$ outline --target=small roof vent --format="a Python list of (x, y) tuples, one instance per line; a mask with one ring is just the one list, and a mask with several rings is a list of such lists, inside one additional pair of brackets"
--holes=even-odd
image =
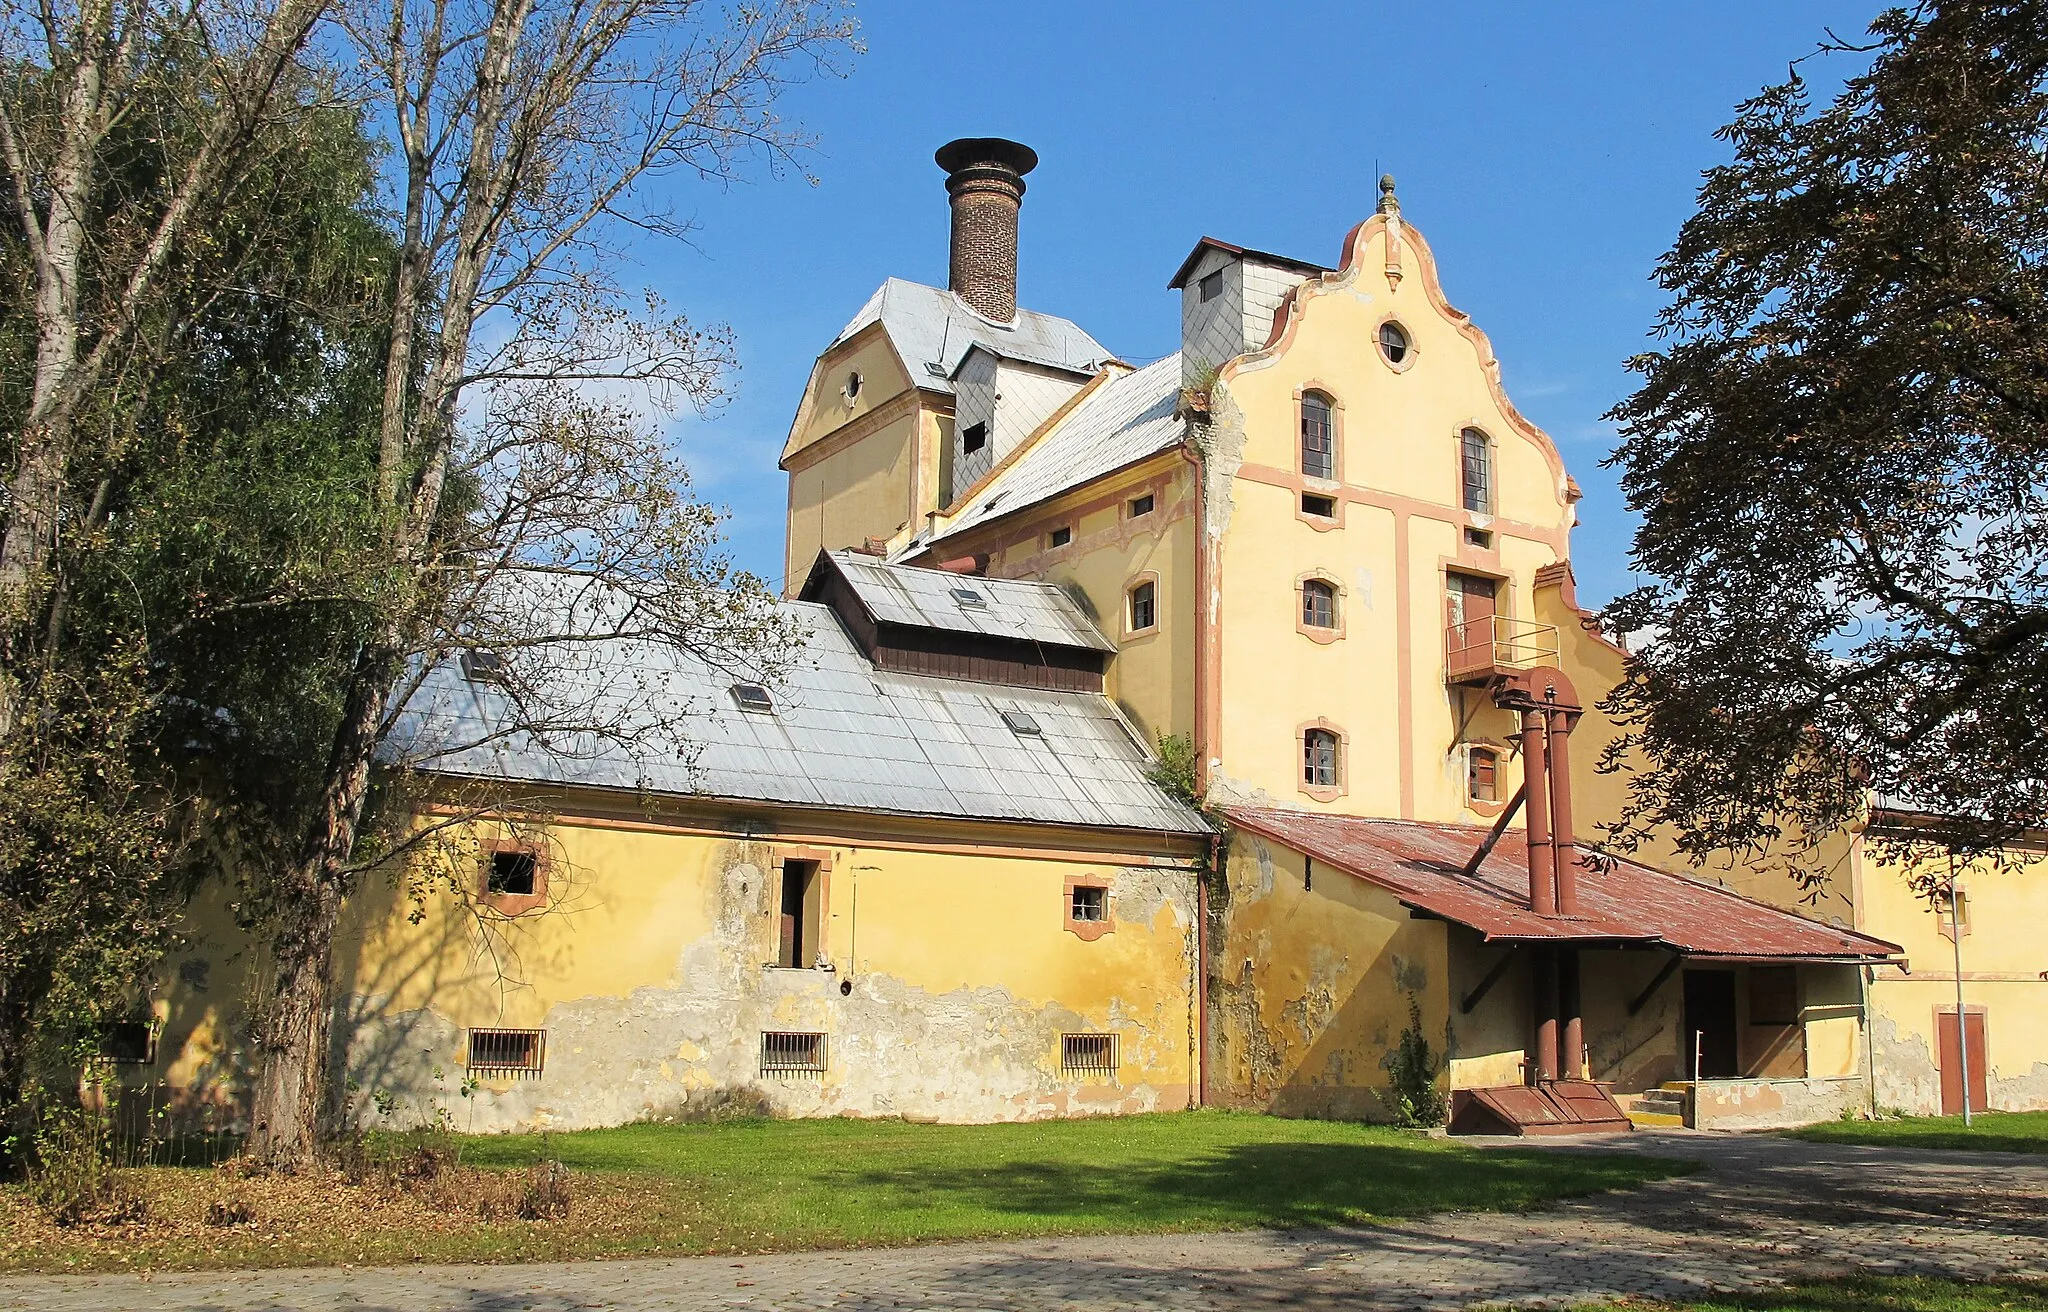
[(475, 649), (462, 652), (460, 659), (461, 670), (464, 678), (471, 682), (505, 683), (506, 669), (502, 653), (483, 649)]
[(1036, 718), (1026, 711), (1014, 708), (1002, 711), (1002, 717), (1006, 725), (1016, 734), (1022, 736), (1042, 736), (1043, 730)]
[(773, 700), (767, 689), (758, 683), (734, 683), (729, 690), (736, 705), (742, 710), (756, 712), (772, 712), (774, 708)]
[(951, 595), (959, 606), (966, 609), (986, 609), (988, 604), (986, 596), (975, 589), (962, 587), (951, 589)]

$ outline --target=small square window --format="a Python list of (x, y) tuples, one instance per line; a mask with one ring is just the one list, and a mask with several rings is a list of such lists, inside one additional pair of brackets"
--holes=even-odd
[(154, 1025), (148, 1022), (118, 1022), (104, 1025), (100, 1031), (99, 1052), (102, 1059), (112, 1064), (146, 1065), (155, 1062), (156, 1033)]
[(1052, 529), (1049, 535), (1049, 545), (1054, 548), (1064, 547), (1070, 544), (1072, 540), (1072, 529), (1068, 525)]
[(545, 1031), (536, 1029), (471, 1029), (469, 1033), (467, 1066), (469, 1070), (505, 1073), (538, 1073), (544, 1067)]
[(761, 1036), (761, 1055), (760, 1068), (763, 1073), (823, 1073), (827, 1068), (828, 1047), (827, 1036), (821, 1032), (763, 1032)]
[(1301, 500), (1302, 512), (1306, 515), (1322, 518), (1334, 518), (1336, 514), (1336, 499), (1330, 496), (1305, 493)]
[(1201, 278), (1198, 283), (1199, 302), (1208, 303), (1221, 295), (1223, 290), (1223, 271), (1217, 270)]
[(487, 892), (494, 894), (525, 897), (533, 896), (537, 890), (538, 861), (535, 853), (524, 850), (501, 850), (491, 853)]
[(472, 683), (504, 683), (506, 675), (505, 661), (501, 653), (490, 650), (476, 649), (463, 652), (460, 659), (461, 670), (464, 678)]
[(1010, 709), (1000, 712), (1005, 723), (1014, 733), (1023, 736), (1042, 736), (1042, 725), (1029, 713), (1020, 709)]
[(1107, 920), (1107, 889), (1101, 886), (1075, 885), (1071, 891), (1070, 919), (1078, 922), (1099, 923)]
[(1129, 518), (1140, 517), (1152, 513), (1155, 506), (1155, 498), (1153, 494), (1148, 493), (1129, 500), (1127, 512)]
[(752, 683), (739, 683), (731, 686), (730, 693), (735, 703), (740, 709), (756, 712), (769, 712), (773, 710), (773, 698), (764, 686)]
[(1117, 1036), (1113, 1034), (1062, 1034), (1061, 1068), (1066, 1071), (1100, 1073), (1113, 1073), (1118, 1069), (1117, 1050)]
[(1494, 536), (1491, 531), (1468, 527), (1463, 530), (1464, 541), (1470, 546), (1480, 550), (1492, 550), (1494, 543)]
[(971, 454), (979, 451), (986, 445), (988, 433), (987, 424), (983, 422), (978, 422), (967, 427), (962, 433), (962, 448), (964, 453)]
[(987, 605), (986, 597), (977, 590), (969, 588), (956, 588), (951, 590), (951, 594), (956, 603), (964, 609), (985, 609)]

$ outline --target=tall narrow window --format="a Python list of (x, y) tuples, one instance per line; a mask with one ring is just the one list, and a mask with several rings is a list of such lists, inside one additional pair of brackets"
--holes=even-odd
[(1493, 476), (1490, 444), (1485, 434), (1469, 427), (1461, 434), (1461, 465), (1462, 505), (1468, 512), (1491, 513), (1493, 504)]
[(779, 911), (779, 938), (776, 964), (782, 968), (799, 969), (812, 966), (821, 946), (819, 930), (823, 905), (823, 889), (817, 863), (813, 861), (787, 860), (782, 866)]
[(1467, 767), (1468, 799), (1477, 802), (1492, 803), (1499, 800), (1498, 777), (1499, 753), (1491, 747), (1473, 746), (1468, 748)]
[(1304, 625), (1315, 628), (1328, 629), (1336, 627), (1336, 592), (1333, 585), (1323, 580), (1310, 579), (1303, 582), (1301, 589), (1302, 621)]
[(1331, 479), (1335, 477), (1332, 405), (1328, 397), (1316, 392), (1305, 392), (1300, 403), (1301, 427), (1301, 470), (1305, 477)]
[(1128, 595), (1128, 618), (1130, 631), (1137, 632), (1152, 629), (1156, 624), (1156, 584), (1148, 581), (1139, 584), (1131, 589)]
[(1303, 783), (1312, 787), (1334, 788), (1339, 786), (1339, 739), (1335, 733), (1327, 729), (1311, 728), (1303, 733)]

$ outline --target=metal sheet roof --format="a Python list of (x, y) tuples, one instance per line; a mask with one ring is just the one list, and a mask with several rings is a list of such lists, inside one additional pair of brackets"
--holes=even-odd
[(1665, 946), (1689, 955), (1793, 960), (1879, 958), (1900, 954), (1900, 946), (1843, 928), (1827, 925), (1715, 886), (1628, 861), (1614, 859), (1606, 869), (1581, 869), (1578, 916), (1541, 916), (1530, 909), (1526, 844), (1520, 833), (1506, 834), (1474, 875), (1466, 878), (1462, 869), (1489, 831), (1479, 827), (1351, 817), (1230, 805), (1223, 810), (1231, 822), (1383, 888), (1411, 908), (1476, 929), (1489, 939), (1556, 941), (1620, 941)]
[[(828, 555), (871, 615), (880, 622), (932, 628), (1111, 653), (1118, 650), (1060, 587), (1050, 583), (959, 574), (935, 569), (890, 564), (862, 553), (840, 550)], [(973, 593), (981, 604), (962, 604), (962, 593)]]
[[(1146, 778), (1147, 754), (1106, 699), (1098, 695), (988, 685), (875, 670), (827, 608), (809, 603), (782, 603), (807, 640), (783, 679), (769, 685), (775, 708), (767, 713), (738, 709), (730, 689), (742, 677), (660, 643), (618, 640), (591, 645), (580, 652), (572, 696), (588, 698), (586, 718), (614, 722), (627, 731), (600, 739), (578, 734), (551, 749), (520, 729), (506, 688), (467, 680), (453, 658), (433, 670), (394, 726), (388, 755), (442, 774), (866, 811), (1197, 834), (1208, 832), (1199, 816), (1172, 800)], [(1005, 710), (1023, 710), (1043, 729), (1037, 736), (1013, 732), (1002, 717)]]
[(1064, 416), (976, 495), (974, 503), (932, 540), (942, 540), (998, 516), (1037, 503), (1180, 443), (1185, 427), (1178, 415), (1181, 380), (1181, 356), (1176, 352), (1145, 367), (1111, 379)]
[(944, 393), (954, 392), (953, 376), (969, 350), (978, 345), (999, 356), (1081, 374), (1091, 374), (1116, 357), (1071, 320), (1020, 308), (1014, 323), (1005, 325), (981, 316), (950, 291), (890, 277), (833, 340), (834, 346), (875, 322), (881, 322), (916, 387)]

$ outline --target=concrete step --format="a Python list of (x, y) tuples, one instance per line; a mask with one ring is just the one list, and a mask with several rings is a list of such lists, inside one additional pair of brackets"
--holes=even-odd
[(1689, 1094), (1694, 1086), (1691, 1081), (1671, 1081), (1664, 1083), (1660, 1086), (1662, 1090), (1680, 1094)]
[(1632, 1124), (1644, 1128), (1684, 1128), (1685, 1122), (1683, 1114), (1645, 1111), (1632, 1109), (1626, 1113)]
[(1635, 1105), (1645, 1110), (1661, 1110), (1682, 1111), (1687, 1101), (1686, 1096), (1664, 1089), (1657, 1089), (1635, 1095)]

